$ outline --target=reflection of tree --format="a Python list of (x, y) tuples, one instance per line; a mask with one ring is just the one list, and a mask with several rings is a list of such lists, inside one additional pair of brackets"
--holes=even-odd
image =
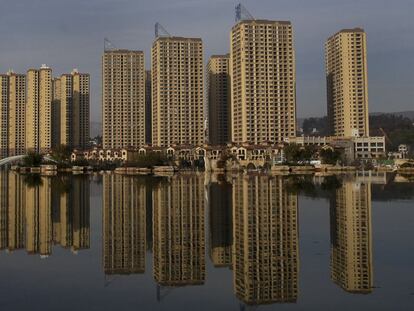
[(24, 183), (30, 188), (34, 188), (42, 185), (42, 180), (40, 175), (38, 174), (27, 174), (29, 175), (25, 175), (24, 179)]
[(384, 185), (372, 184), (372, 200), (377, 201), (389, 201), (398, 199), (401, 200), (406, 200), (414, 198), (414, 183), (391, 183)]
[(326, 176), (323, 181), (320, 185), (316, 184), (313, 179), (313, 175), (296, 175), (286, 177), (287, 192), (293, 194), (301, 194), (312, 198), (316, 198), (320, 197), (325, 198), (329, 198), (336, 194), (335, 193), (336, 189), (340, 188), (342, 184), (341, 179), (336, 176)]
[(317, 193), (315, 185), (313, 181), (313, 176), (311, 175), (294, 175), (286, 178), (287, 192), (291, 194), (297, 194), (302, 193), (308, 196), (313, 197), (317, 197)]
[(321, 189), (325, 191), (328, 191), (329, 193), (341, 187), (342, 186), (342, 182), (340, 181), (336, 175), (332, 175), (334, 176), (326, 176), (321, 184)]

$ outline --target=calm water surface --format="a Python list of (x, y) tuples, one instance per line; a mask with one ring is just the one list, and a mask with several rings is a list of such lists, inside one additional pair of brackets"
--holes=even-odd
[(361, 173), (351, 176), (271, 176), (258, 174), (238, 175), (181, 174), (170, 177), (133, 177), (111, 174), (104, 175), (39, 177), (21, 175), (7, 171), (0, 171), (0, 310), (271, 310), (414, 310), (414, 184), (401, 176)]

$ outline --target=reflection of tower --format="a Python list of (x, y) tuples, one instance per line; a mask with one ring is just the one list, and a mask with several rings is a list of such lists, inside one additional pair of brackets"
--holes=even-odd
[(24, 185), (26, 202), (26, 248), (29, 253), (39, 253), (43, 256), (47, 256), (51, 254), (52, 232), (51, 209), (52, 198), (51, 183), (51, 178), (47, 177), (40, 177), (40, 183), (33, 185), (29, 183)]
[(23, 206), (24, 200), (22, 200), (21, 182), (20, 175), (6, 170), (0, 170), (0, 250), (5, 249), (12, 250), (24, 247), (24, 211)]
[(104, 187), (103, 210), (104, 250), (104, 270), (105, 274), (121, 274), (144, 273), (145, 269), (146, 233), (146, 188), (144, 184), (140, 184), (138, 179), (115, 174), (113, 175), (104, 175), (103, 182)]
[(287, 194), (282, 177), (256, 176), (242, 176), (233, 181), (233, 251), (234, 286), (237, 297), (245, 303), (250, 305), (283, 302), (295, 302), (297, 298), (298, 260), (297, 195)]
[(52, 254), (52, 244), (57, 243), (64, 247), (71, 247), (74, 251), (90, 247), (90, 226), (89, 179), (80, 177), (70, 178), (66, 185), (61, 181), (66, 178), (58, 178), (42, 177), (38, 175), (21, 175), (12, 171), (0, 171), (0, 249), (7, 249), (11, 251), (25, 248), (29, 254), (39, 254), (43, 257)]
[(209, 189), (210, 237), (210, 256), (213, 263), (216, 267), (231, 267), (232, 263), (232, 188), (231, 184), (224, 182), (220, 183), (211, 183)]
[(79, 177), (70, 178), (69, 189), (61, 191), (56, 191), (58, 197), (55, 206), (58, 210), (54, 213), (53, 224), (53, 236), (55, 242), (66, 248), (71, 248), (75, 251), (82, 249), (86, 249), (90, 247), (90, 214), (89, 181), (87, 178)]
[(153, 269), (154, 277), (157, 283), (163, 286), (174, 286), (195, 285), (202, 284), (205, 279), (205, 249), (204, 226), (204, 175), (175, 175), (166, 182), (162, 182), (154, 189), (153, 196)]
[(8, 249), (11, 250), (20, 249), (24, 248), (25, 240), (25, 225), (26, 221), (25, 210), (25, 201), (26, 203), (25, 193), (23, 185), (23, 175), (13, 172), (5, 172), (8, 176), (8, 188), (6, 193), (3, 193), (4, 188), (2, 188), (2, 198), (5, 194), (9, 196), (8, 197), (8, 229), (7, 227), (8, 235)]
[(349, 182), (345, 182), (336, 192), (336, 196), (331, 201), (330, 212), (331, 216), (331, 277), (334, 282), (348, 292), (359, 293), (369, 293), (372, 291), (373, 277), (372, 269), (371, 216), (371, 188), (370, 184), (357, 184)]
[(6, 170), (0, 170), (0, 250), (7, 248), (8, 242), (8, 187), (8, 175)]

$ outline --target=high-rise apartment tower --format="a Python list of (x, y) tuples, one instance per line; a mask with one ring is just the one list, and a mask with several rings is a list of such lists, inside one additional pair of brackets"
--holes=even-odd
[(142, 51), (120, 50), (112, 50), (104, 52), (102, 59), (102, 66), (103, 74), (102, 81), (103, 93), (102, 97), (103, 111), (103, 148), (110, 148), (137, 147), (145, 144), (145, 73), (144, 54)]
[(369, 136), (368, 94), (367, 66), (366, 47), (366, 35), (363, 29), (357, 28), (353, 29), (344, 29), (329, 38), (325, 45), (326, 78), (327, 80), (327, 104), (328, 118), (331, 134), (337, 136), (343, 137), (360, 136)]
[(203, 113), (204, 109), (203, 102), (204, 93), (203, 80), (203, 49), (202, 40), (198, 38), (166, 37), (158, 37), (152, 47), (152, 144), (158, 146), (169, 146), (175, 144), (185, 144), (200, 145), (204, 143), (204, 124)]
[(208, 123), (209, 143), (214, 144), (225, 144), (231, 141), (230, 130), (230, 89), (229, 66), (229, 55), (212, 55), (207, 65), (208, 103)]
[(27, 73), (27, 93), (26, 116), (26, 127), (25, 131), (26, 147), (26, 151), (43, 152), (48, 152), (52, 147), (52, 69), (44, 65), (39, 69), (29, 69)]
[(257, 144), (267, 142), (281, 142), (287, 138), (296, 136), (296, 88), (295, 57), (293, 41), (293, 32), (291, 23), (287, 21), (247, 20), (242, 20), (232, 28), (230, 37), (231, 43), (230, 61), (231, 95), (231, 129), (232, 141), (237, 143), (248, 142)]
[(58, 143), (63, 144), (72, 148), (78, 148), (83, 149), (87, 148), (89, 139), (89, 129), (90, 83), (90, 79), (89, 74), (79, 73), (75, 68), (71, 74), (64, 74), (58, 79), (54, 79), (53, 96), (54, 110), (56, 110), (54, 121), (58, 123), (53, 127), (58, 133)]

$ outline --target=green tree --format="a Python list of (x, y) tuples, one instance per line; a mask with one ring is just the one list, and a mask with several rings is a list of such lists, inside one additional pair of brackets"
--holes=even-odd
[(39, 154), (34, 152), (30, 152), (24, 157), (23, 162), (24, 166), (29, 167), (35, 167), (40, 166), (40, 165), (42, 161), (42, 155)]
[(300, 146), (295, 144), (290, 144), (286, 146), (283, 148), (285, 156), (287, 162), (290, 163), (296, 162), (300, 160), (301, 154)]
[(66, 145), (62, 144), (53, 148), (51, 154), (54, 159), (61, 162), (69, 161), (71, 155), (71, 151), (69, 147)]
[(322, 161), (322, 163), (327, 164), (331, 164), (335, 165), (340, 159), (341, 158), (341, 154), (340, 152), (336, 150), (332, 151), (331, 149), (322, 149), (320, 152), (320, 157)]

